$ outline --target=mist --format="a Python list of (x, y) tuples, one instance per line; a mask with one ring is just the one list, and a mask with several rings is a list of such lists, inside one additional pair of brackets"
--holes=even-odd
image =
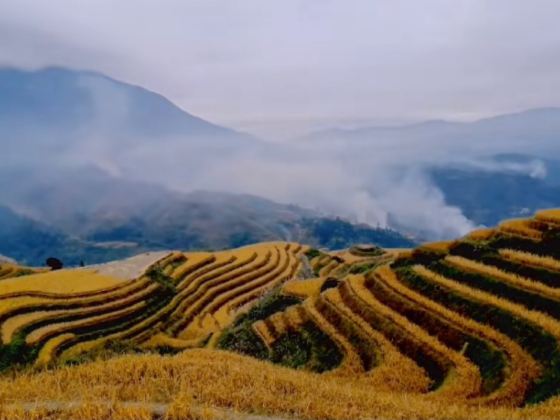
[[(445, 197), (429, 176), (429, 169), (435, 167), (458, 167), (497, 173), (517, 173), (539, 178), (547, 176), (546, 163), (537, 157), (527, 162), (494, 158), (501, 153), (528, 153), (533, 155), (557, 149), (556, 127), (543, 123), (543, 118), (555, 118), (555, 112), (544, 110), (520, 115), (526, 133), (518, 131), (518, 126), (500, 118), (471, 123), (429, 123), (412, 126), (319, 132), (312, 136), (274, 144), (235, 132), (210, 132), (208, 127), (194, 133), (179, 134), (169, 125), (156, 122), (148, 129), (139, 129), (137, 95), (117, 82), (90, 73), (77, 78), (76, 87), (88, 98), (86, 110), (77, 123), (64, 126), (27, 124), (24, 117), (18, 122), (12, 118), (11, 123), (18, 127), (18, 137), (5, 149), (11, 163), (2, 163), (5, 181), (8, 167), (27, 167), (28, 188), (37, 183), (61, 192), (60, 206), (81, 206), (83, 212), (95, 204), (86, 200), (87, 190), (78, 204), (64, 203), (64, 191), (80, 190), (81, 173), (87, 178), (91, 167), (122, 183), (133, 182), (148, 186), (158, 185), (173, 193), (187, 193), (199, 190), (206, 190), (255, 195), (312, 209), (328, 216), (335, 216), (383, 228), (394, 228), (424, 239), (447, 239), (463, 235), (478, 226), (462, 214), (461, 210), (446, 203)], [(21, 196), (34, 194), (35, 189), (26, 190), (21, 180), (6, 184), (4, 198), (9, 197), (23, 209)], [(141, 204), (137, 187), (130, 191), (120, 188), (119, 194), (107, 193), (116, 206)], [(156, 101), (152, 106), (159, 110), (161, 98), (144, 91), (141, 102)], [(109, 200), (99, 192), (92, 195), (105, 203)], [(56, 175), (57, 171), (74, 176)]]
[[(165, 1), (75, 2), (56, 0), (47, 3), (19, 0), (0, 3), (0, 66), (8, 67), (0, 81), (0, 128), (3, 158), (0, 163), (5, 203), (40, 218), (41, 208), (37, 191), (54, 191), (60, 207), (48, 210), (55, 215), (75, 206), (85, 212), (111, 201), (141, 205), (141, 187), (120, 188), (111, 192), (110, 183), (85, 182), (101, 173), (120, 185), (144, 185), (147, 191), (160, 188), (167, 194), (185, 194), (199, 189), (253, 194), (380, 227), (392, 227), (426, 240), (461, 236), (477, 224), (448, 202), (431, 175), (432, 168), (453, 167), (493, 174), (517, 174), (545, 180), (551, 171), (546, 157), (558, 155), (560, 131), (559, 119), (560, 61), (557, 54), (560, 37), (557, 28), (558, 2), (543, 0), (529, 3), (519, 0), (410, 1), (354, 0), (347, 2), (292, 0), (274, 3), (251, 0), (191, 2)], [(42, 76), (39, 70), (53, 65), (69, 71), (54, 71)], [(502, 154), (527, 155), (529, 160), (498, 157)], [(79, 187), (95, 189), (95, 200)]]

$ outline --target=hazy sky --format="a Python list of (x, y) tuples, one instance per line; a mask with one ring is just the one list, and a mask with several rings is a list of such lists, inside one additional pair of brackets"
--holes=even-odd
[(53, 65), (98, 70), (116, 78), (140, 85), (163, 94), (188, 111), (215, 122), (273, 137), (289, 136), (300, 130), (340, 124), (391, 123), (435, 118), (468, 119), (540, 106), (560, 105), (560, 0), (284, 0), (280, 1), (250, 0), (117, 0), (0, 0), (0, 64), (31, 68)]

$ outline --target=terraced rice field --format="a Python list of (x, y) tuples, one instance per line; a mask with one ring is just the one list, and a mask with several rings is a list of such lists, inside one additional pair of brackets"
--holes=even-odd
[(496, 228), (480, 230), (455, 241), (426, 244), (412, 250), (385, 251), (364, 247), (330, 253), (291, 243), (268, 243), (215, 253), (168, 253), (135, 279), (128, 280), (86, 270), (37, 274), (0, 281), (0, 320), (2, 369), (24, 366), (0, 379), (1, 418), (92, 416), (96, 418), (151, 418), (166, 415), (170, 418), (240, 417), (249, 413), (286, 418), (325, 419), (369, 418), (374, 419), (560, 419), (560, 210), (539, 211), (535, 218), (505, 222)]
[(29, 267), (20, 266), (16, 264), (5, 262), (0, 261), (0, 280), (4, 280), (10, 278), (18, 277), (27, 275), (43, 271), (42, 270)]
[[(532, 219), (504, 222), (498, 228), (479, 231), (455, 241), (426, 244), (410, 252), (402, 252), (387, 263), (380, 256), (372, 267), (354, 256), (344, 261), (334, 261), (334, 255), (312, 253), (310, 263), (316, 278), (287, 282), (281, 292), (302, 300), (253, 323), (254, 332), (272, 354), (286, 348), (286, 340), (297, 335), (307, 319), (322, 331), (342, 355), (340, 363), (325, 374), (365, 380), (377, 392), (410, 393), (428, 400), (451, 402), (469, 407), (485, 407), (497, 410), (506, 407), (555, 407), (556, 396), (560, 394), (559, 344), (560, 300), (560, 211), (542, 211)], [(280, 361), (298, 368), (307, 366), (284, 356)], [(322, 289), (327, 277), (338, 278), (332, 288)], [(522, 416), (526, 409), (518, 408), (507, 415)]]
[(298, 255), (303, 249), (299, 245), (283, 243), (272, 243), (215, 253), (167, 253), (136, 279), (128, 280), (103, 274), (91, 269), (63, 270), (6, 279), (0, 282), (0, 327), (3, 349), (6, 353), (18, 350), (12, 362), (31, 362), (36, 365), (47, 366), (57, 361), (75, 361), (89, 352), (124, 343), (130, 348), (159, 347), (158, 340), (165, 346), (170, 342), (188, 347), (209, 341), (212, 336), (231, 323), (235, 316), (272, 288), (291, 278), (300, 265)]

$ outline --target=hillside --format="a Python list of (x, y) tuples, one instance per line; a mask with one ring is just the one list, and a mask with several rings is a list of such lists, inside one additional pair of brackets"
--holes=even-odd
[[(150, 139), (155, 142), (178, 136), (198, 142), (212, 139), (216, 142), (254, 142), (250, 136), (213, 124), (184, 111), (164, 97), (141, 87), (118, 81), (100, 73), (56, 67), (49, 67), (33, 71), (27, 71), (14, 68), (0, 68), (0, 126), (3, 132), (15, 138), (20, 137), (39, 148), (47, 146), (71, 147), (73, 142), (83, 142), (87, 140), (84, 136), (105, 135), (125, 143), (133, 137), (137, 139)], [(10, 149), (17, 147), (15, 140)]]
[(174, 249), (192, 250), (225, 249), (265, 241), (294, 241), (320, 248), (339, 249), (348, 247), (355, 243), (374, 243), (383, 247), (406, 247), (414, 245), (410, 239), (391, 229), (376, 228), (365, 224), (358, 224), (317, 211), (290, 204), (284, 204), (253, 195), (205, 191), (187, 193), (172, 191), (161, 186), (114, 177), (96, 167), (41, 171), (40, 175), (24, 168), (13, 170), (0, 167), (0, 177), (15, 188), (8, 187), (0, 198), (0, 253), (29, 265), (42, 265), (48, 256), (56, 256), (69, 265), (77, 265), (81, 261), (91, 264), (118, 259), (151, 250)]
[[(387, 127), (369, 127), (321, 131), (296, 140), (298, 144), (305, 144), (309, 149), (326, 150), (325, 155), (340, 154), (364, 175), (364, 184), (376, 201), (387, 207), (391, 227), (402, 232), (412, 233), (419, 241), (449, 239), (463, 234), (479, 225), (492, 226), (507, 218), (525, 217), (542, 208), (554, 208), (560, 206), (560, 165), (558, 161), (560, 130), (560, 108), (535, 109), (468, 122), (430, 121), (411, 125)], [(410, 219), (421, 214), (429, 196), (438, 197), (448, 206), (459, 209), (470, 225), (459, 231), (457, 219), (448, 225), (450, 234), (436, 235), (437, 227), (446, 224), (445, 214), (431, 208), (423, 224)], [(394, 205), (395, 199), (386, 199), (394, 190), (402, 192), (406, 205)], [(411, 216), (404, 209), (413, 206), (416, 210)], [(399, 154), (394, 153), (394, 145), (399, 145)], [(392, 188), (382, 190), (387, 182)], [(416, 193), (425, 189), (423, 194)]]
[(91, 263), (108, 261), (123, 258), (148, 250), (140, 247), (132, 247), (125, 243), (103, 243), (85, 240), (75, 236), (71, 236), (46, 224), (29, 218), (15, 212), (8, 207), (0, 206), (0, 254), (19, 263), (35, 266), (44, 266), (46, 258), (55, 257), (63, 260), (64, 264), (77, 266), (82, 260)]
[(526, 155), (498, 155), (478, 162), (479, 168), (475, 164), (467, 165), (455, 165), (449, 164), (429, 168), (429, 174), (434, 183), (444, 194), (446, 202), (461, 209), (466, 217), (478, 225), (493, 226), (505, 218), (511, 218), (527, 216), (541, 208), (551, 208), (560, 206), (560, 169), (559, 162), (551, 159), (544, 159)]
[[(454, 241), (425, 244), (413, 250), (388, 250), (362, 245), (330, 254), (294, 243), (270, 242), (227, 251), (190, 253), (173, 252), (121, 264), (142, 264), (139, 277), (114, 265), (19, 276), (0, 280), (1, 368), (16, 371), (0, 379), (5, 416), (29, 412), (29, 401), (40, 401), (31, 408), (35, 414), (122, 416), (149, 418), (156, 413), (195, 418), (232, 415), (229, 410), (299, 418), (474, 419), (556, 419), (560, 414), (560, 314), (558, 310), (560, 270), (560, 210), (539, 211), (534, 218), (505, 221), (496, 228), (480, 230)], [(87, 385), (89, 403), (80, 402), (83, 389)], [(52, 368), (43, 372), (30, 370), (31, 366)]]
[(211, 191), (199, 190), (198, 186), (220, 178), (211, 170), (228, 166), (237, 169), (238, 159), (258, 161), (259, 152), (269, 156), (278, 153), (275, 148), (249, 135), (217, 125), (186, 112), (160, 94), (95, 72), (56, 67), (30, 71), (0, 67), (0, 136), (6, 140), (2, 146), (0, 213), (0, 253), (25, 264), (42, 265), (48, 256), (58, 257), (68, 266), (105, 262), (153, 250), (179, 249), (186, 250), (226, 249), (258, 242), (284, 240), (304, 243), (315, 247), (344, 248), (355, 242), (370, 242), (389, 247), (413, 245), (408, 238), (392, 230), (381, 229), (336, 218), (333, 211), (325, 213), (246, 194), (233, 194), (228, 191), (245, 191), (232, 185), (232, 176), (225, 175)]

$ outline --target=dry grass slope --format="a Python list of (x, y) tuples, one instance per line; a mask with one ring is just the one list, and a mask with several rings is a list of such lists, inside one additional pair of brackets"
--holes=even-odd
[(546, 210), (529, 219), (506, 221), (496, 228), (479, 230), (454, 241), (426, 244), (414, 250), (385, 251), (364, 245), (331, 254), (292, 243), (272, 242), (226, 251), (164, 254), (135, 279), (123, 279), (88, 269), (18, 275), (18, 268), (0, 266), (0, 367), (8, 371), (0, 380), (0, 418), (201, 418), (239, 418), (248, 413), (303, 419), (381, 418), (386, 419), (560, 419), (560, 210)]

